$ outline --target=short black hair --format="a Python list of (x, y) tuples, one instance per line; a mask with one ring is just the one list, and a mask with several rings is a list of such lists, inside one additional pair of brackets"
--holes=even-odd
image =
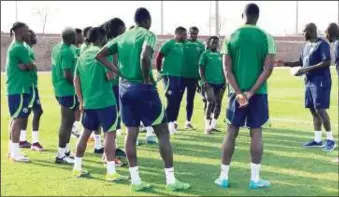
[(189, 30), (192, 31), (199, 31), (199, 30), (196, 26), (192, 26), (192, 28), (191, 26)]
[(75, 32), (78, 34), (82, 33), (82, 30), (79, 28), (75, 28)]
[(94, 27), (89, 30), (88, 35), (85, 41), (87, 44), (92, 43), (93, 43), (99, 39), (100, 37), (105, 36), (105, 30), (101, 27)]
[(25, 23), (21, 22), (17, 21), (19, 22), (16, 22), (13, 24), (11, 29), (10, 30), (10, 36), (14, 35), (13, 34), (14, 31), (15, 33), (16, 29), (27, 26)]
[(216, 39), (218, 41), (219, 41), (219, 37), (215, 36), (210, 36), (207, 41), (206, 46), (207, 49), (210, 49), (210, 44), (211, 40)]
[(245, 8), (244, 13), (248, 16), (259, 16), (260, 11), (258, 5), (254, 3), (250, 3), (246, 5)]
[(175, 30), (175, 34), (178, 34), (188, 30), (185, 30), (187, 29), (181, 26), (177, 27)]
[(93, 27), (91, 26), (87, 26), (89, 27), (85, 27), (83, 30), (83, 36), (86, 38), (90, 29)]
[(149, 20), (151, 17), (150, 12), (145, 8), (138, 8), (135, 13), (134, 18), (135, 23), (139, 24), (145, 21), (145, 20)]
[(106, 22), (103, 25), (99, 26), (102, 27), (105, 31), (107, 35), (107, 38), (110, 39), (118, 36), (119, 34), (119, 32), (118, 32), (122, 26), (125, 26), (125, 23), (119, 18), (114, 18)]

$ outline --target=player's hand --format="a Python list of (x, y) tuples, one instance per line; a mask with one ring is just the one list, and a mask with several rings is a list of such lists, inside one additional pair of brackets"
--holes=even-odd
[(83, 108), (83, 103), (81, 101), (79, 104), (79, 110), (82, 114), (83, 112), (84, 109)]
[(107, 72), (106, 75), (108, 81), (114, 80), (114, 79), (116, 76), (116, 74), (112, 72)]
[(276, 67), (284, 67), (285, 66), (285, 62), (281, 60), (275, 60), (274, 63)]
[(302, 69), (299, 69), (295, 75), (296, 76), (300, 76), (306, 74), (308, 71), (304, 68), (300, 68)]
[(197, 91), (199, 93), (201, 93), (202, 87), (201, 86), (197, 86), (196, 92)]
[(245, 98), (244, 94), (237, 94), (236, 97), (236, 101), (238, 102), (239, 106), (239, 108), (244, 108), (248, 105), (248, 101), (246, 97)]
[(247, 92), (245, 92), (243, 93), (247, 100), (248, 102), (250, 99), (253, 95), (253, 93), (249, 91)]
[(156, 82), (159, 82), (163, 77), (162, 73), (158, 71), (157, 73), (157, 77)]
[(25, 65), (23, 64), (18, 64), (18, 66), (20, 69), (21, 70), (26, 70), (27, 69)]

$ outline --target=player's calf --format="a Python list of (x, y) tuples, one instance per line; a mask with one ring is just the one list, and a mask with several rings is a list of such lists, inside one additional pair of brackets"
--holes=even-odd
[(43, 151), (44, 149), (40, 143), (39, 140), (39, 129), (40, 119), (43, 113), (43, 111), (40, 106), (40, 108), (34, 108), (33, 106), (33, 112), (32, 129), (32, 142), (31, 149), (37, 151)]

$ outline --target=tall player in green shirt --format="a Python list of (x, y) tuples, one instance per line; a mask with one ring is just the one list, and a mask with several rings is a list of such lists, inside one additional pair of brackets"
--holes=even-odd
[(193, 114), (194, 104), (194, 100), (196, 89), (198, 85), (198, 81), (200, 77), (199, 74), (199, 60), (200, 56), (205, 49), (204, 44), (198, 40), (198, 36), (199, 30), (197, 27), (193, 26), (194, 27), (190, 27), (189, 32), (190, 37), (185, 43), (184, 50), (184, 54), (185, 54), (183, 70), (182, 74), (183, 82), (183, 86), (184, 90), (187, 89), (186, 98), (186, 129), (194, 129), (191, 123), (191, 119)]
[(106, 181), (116, 181), (128, 178), (122, 176), (116, 172), (115, 165), (115, 144), (116, 130), (118, 123), (118, 117), (119, 117), (116, 105), (116, 100), (112, 91), (107, 91), (111, 89), (111, 83), (107, 80), (105, 67), (94, 58), (101, 48), (107, 41), (105, 30), (100, 27), (95, 27), (90, 30), (86, 41), (89, 45), (88, 49), (81, 53), (77, 63), (74, 80), (74, 84), (80, 104), (80, 109), (83, 113), (82, 122), (84, 129), (78, 142), (74, 165), (73, 174), (76, 177), (80, 177), (88, 174), (88, 171), (82, 169), (82, 158), (86, 149), (87, 142), (93, 130), (97, 130), (101, 125), (105, 133), (105, 147), (104, 147), (107, 163), (107, 168)]
[[(30, 89), (31, 95), (30, 107), (33, 112), (32, 127), (32, 144), (31, 144), (26, 140), (27, 126), (27, 121), (26, 123), (23, 130), (21, 130), (20, 137), (20, 148), (30, 148), (33, 150), (39, 151), (43, 151), (44, 149), (43, 148), (39, 142), (39, 130), (40, 118), (43, 112), (41, 105), (40, 100), (38, 89), (38, 77), (37, 70), (33, 70), (31, 73), (31, 85)], [(35, 60), (35, 57), (34, 52), (32, 47), (37, 43), (37, 39), (35, 33), (31, 30), (29, 30), (29, 35), (25, 41), (27, 49), (29, 50), (29, 52), (31, 59)]]
[(269, 120), (267, 92), (267, 80), (270, 76), (273, 70), (274, 60), (276, 50), (273, 38), (256, 26), (259, 16), (259, 7), (255, 4), (251, 3), (246, 6), (242, 15), (245, 21), (245, 25), (236, 30), (231, 36), (228, 42), (225, 38), (222, 52), (224, 55), (224, 70), (225, 76), (231, 87), (231, 92), (227, 109), (228, 133), (225, 137), (222, 147), (222, 156), (221, 173), (219, 178), (214, 182), (218, 185), (225, 188), (229, 187), (228, 173), (232, 157), (235, 147), (235, 141), (239, 131), (239, 128), (246, 125), (250, 130), (251, 141), (250, 145), (251, 161), (251, 180), (249, 186), (250, 190), (270, 186), (270, 182), (260, 179), (259, 175), (262, 156), (263, 152), (262, 135), (262, 126)]
[(75, 44), (76, 37), (74, 28), (66, 28), (62, 33), (62, 42), (58, 43), (53, 47), (51, 56), (52, 74), (52, 80), (55, 96), (61, 108), (61, 124), (59, 130), (59, 140), (58, 151), (55, 162), (58, 163), (73, 163), (74, 161), (70, 154), (67, 145), (69, 142), (72, 129), (75, 119), (75, 113), (78, 109), (78, 100), (75, 94), (73, 83), (73, 73), (74, 73), (77, 56), (74, 51), (73, 46), (71, 46)]
[(23, 162), (30, 162), (29, 158), (23, 155), (20, 151), (19, 144), (20, 136), (20, 132), (24, 127), (27, 122), (28, 117), (30, 113), (29, 103), (30, 99), (31, 76), (31, 72), (36, 69), (36, 67), (33, 60), (30, 56), (28, 48), (24, 45), (24, 41), (26, 40), (29, 35), (28, 31), (28, 27), (25, 23), (19, 22), (15, 22), (10, 31), (10, 36), (12, 36), (14, 31), (14, 38), (7, 50), (6, 69), (6, 87), (8, 102), (9, 111), (11, 116), (10, 131), (9, 151), (10, 155), (9, 156), (12, 161)]
[(166, 115), (167, 116), (170, 134), (173, 134), (177, 132), (176, 127), (176, 122), (180, 109), (180, 102), (181, 102), (184, 90), (182, 76), (184, 64), (184, 43), (187, 37), (187, 30), (183, 27), (177, 27), (175, 31), (175, 37), (165, 42), (161, 47), (156, 58), (156, 68), (160, 76), (163, 76), (163, 80), (165, 88), (165, 95), (167, 100)]
[(143, 8), (139, 8), (136, 12), (134, 18), (136, 24), (135, 28), (129, 30), (108, 43), (98, 54), (96, 58), (104, 65), (109, 68), (114, 66), (111, 62), (106, 59), (109, 55), (118, 54), (119, 67), (121, 74), (121, 79), (119, 85), (119, 92), (120, 96), (122, 121), (127, 127), (128, 131), (125, 143), (125, 147), (130, 168), (129, 169), (131, 176), (131, 189), (137, 191), (149, 188), (151, 185), (142, 182), (139, 174), (136, 151), (136, 142), (138, 135), (141, 120), (145, 126), (153, 126), (159, 141), (159, 146), (161, 155), (164, 162), (168, 190), (175, 190), (186, 189), (191, 186), (175, 179), (173, 165), (173, 158), (172, 149), (169, 140), (169, 136), (168, 127), (164, 111), (158, 92), (154, 83), (154, 79), (152, 75), (152, 57), (156, 42), (156, 36), (149, 30), (151, 26), (151, 16), (147, 9)]

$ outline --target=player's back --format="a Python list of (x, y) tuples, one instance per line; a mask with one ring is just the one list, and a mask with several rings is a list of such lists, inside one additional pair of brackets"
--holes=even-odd
[(144, 43), (146, 39), (153, 38), (155, 43), (155, 35), (151, 32), (144, 28), (140, 27), (134, 27), (126, 32), (115, 39), (117, 46), (118, 58), (119, 66), (123, 79), (133, 82), (142, 83), (143, 79), (142, 75), (141, 68), (140, 58)]
[[(228, 53), (232, 58), (232, 70), (238, 83), (238, 84), (242, 91), (248, 91), (255, 83), (262, 72), (264, 68), (265, 59), (269, 51), (269, 47), (274, 46), (273, 42), (273, 38), (271, 37), (262, 30), (256, 26), (250, 25), (245, 25), (234, 32), (231, 36), (228, 45)], [(267, 86), (266, 81), (262, 86), (257, 93), (266, 93)]]
[(72, 84), (70, 84), (64, 76), (64, 69), (71, 69), (71, 72), (74, 73), (75, 67), (75, 60), (76, 60), (74, 52), (72, 48), (62, 42), (60, 42), (53, 47), (51, 55), (52, 77), (52, 81), (56, 96), (69, 96), (74, 94), (74, 88)]

